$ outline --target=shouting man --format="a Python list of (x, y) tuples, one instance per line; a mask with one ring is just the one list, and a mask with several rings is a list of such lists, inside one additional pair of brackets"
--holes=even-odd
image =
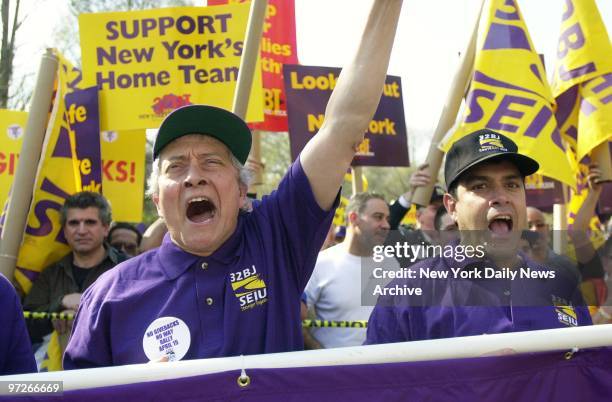
[(245, 122), (231, 113), (216, 107), (193, 105), (174, 110), (162, 123), (154, 147), (153, 173), (150, 181), (150, 193), (169, 231), (160, 247), (130, 260), (103, 277), (84, 295), (64, 361), (65, 369), (141, 363), (153, 360), (175, 360), (290, 351), (303, 348), (300, 315), (300, 297), (309, 278), (333, 216), (341, 183), (380, 100), (402, 0), (375, 0), (355, 59), (343, 70), (327, 107), (325, 121), (319, 132), (306, 146), (274, 193), (255, 204), (251, 212), (244, 212), (248, 183), (243, 168), (251, 146), (251, 134)]
[[(516, 144), (508, 138), (491, 130), (483, 129), (465, 136), (453, 144), (446, 157), (445, 176), (448, 191), (444, 196), (444, 205), (460, 230), (460, 238), (454, 245), (451, 253), (431, 257), (414, 265), (415, 279), (393, 281), (388, 288), (403, 286), (422, 289), (422, 294), (417, 297), (403, 295), (381, 296), (369, 320), (366, 343), (383, 343), (543, 329), (592, 324), (581, 297), (576, 278), (571, 276), (557, 276), (554, 270), (530, 260), (519, 253), (522, 232), (526, 226), (526, 201), (524, 178), (538, 170), (539, 166), (536, 161), (519, 153)], [(436, 275), (432, 279), (429, 271), (435, 271)]]

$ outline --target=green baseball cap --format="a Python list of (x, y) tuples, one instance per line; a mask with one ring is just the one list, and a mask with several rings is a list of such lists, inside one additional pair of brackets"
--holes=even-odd
[(224, 109), (206, 105), (189, 105), (176, 109), (165, 118), (160, 127), (154, 145), (153, 154), (154, 160), (158, 157), (163, 148), (173, 141), (183, 136), (193, 134), (199, 134), (211, 136), (225, 144), (236, 158), (244, 165), (248, 157), (252, 141), (251, 132), (246, 123), (238, 116)]

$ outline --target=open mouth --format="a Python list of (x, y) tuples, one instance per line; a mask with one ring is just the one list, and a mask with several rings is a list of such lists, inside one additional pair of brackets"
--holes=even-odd
[(207, 198), (203, 197), (198, 197), (188, 201), (186, 216), (189, 221), (196, 223), (202, 223), (207, 221), (211, 219), (215, 216), (216, 211), (216, 207), (212, 201)]
[(488, 227), (490, 231), (497, 235), (505, 235), (512, 231), (513, 225), (513, 221), (511, 215), (499, 215), (491, 219)]

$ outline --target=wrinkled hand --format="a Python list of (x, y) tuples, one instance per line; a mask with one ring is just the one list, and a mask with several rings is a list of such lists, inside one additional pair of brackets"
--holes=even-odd
[[(55, 330), (61, 335), (66, 333), (70, 333), (73, 323), (73, 319), (69, 320), (63, 319), (53, 319), (52, 324)], [(68, 310), (64, 310), (60, 313), (68, 314), (70, 313), (73, 314), (77, 312), (75, 310), (67, 309)]]
[(163, 356), (155, 360), (151, 360), (147, 363), (164, 363), (169, 361), (169, 357), (166, 355)]
[(78, 309), (80, 302), (82, 294), (80, 293), (72, 293), (65, 295), (62, 299), (62, 306), (67, 309), (75, 311)]
[(589, 172), (587, 176), (587, 182), (590, 189), (595, 192), (599, 192), (602, 190), (601, 175), (602, 173), (597, 164), (593, 165), (589, 166)]
[(406, 200), (410, 201), (412, 197), (414, 190), (418, 187), (424, 187), (430, 185), (431, 181), (431, 176), (427, 170), (430, 164), (426, 163), (419, 166), (415, 172), (410, 176), (409, 183), (409, 187), (407, 192), (402, 195)]
[(419, 166), (415, 172), (411, 176), (409, 182), (411, 189), (413, 189), (416, 187), (422, 187), (427, 186), (431, 184), (431, 176), (427, 169), (429, 166), (428, 162)]
[(612, 306), (601, 306), (592, 318), (593, 324), (597, 325), (598, 324), (612, 324)]

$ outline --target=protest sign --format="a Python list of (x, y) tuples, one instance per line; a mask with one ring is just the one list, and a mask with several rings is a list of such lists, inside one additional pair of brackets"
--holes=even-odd
[(16, 169), (20, 152), (28, 114), (26, 112), (6, 110), (0, 110), (0, 209), (4, 206), (7, 199)]
[[(291, 65), (284, 65), (284, 78), (287, 95), (287, 102), (291, 148), (291, 158), (295, 159), (312, 136), (316, 134), (323, 123), (325, 109), (340, 72), (338, 68)], [(352, 166), (408, 166), (409, 162), (408, 157), (406, 127), (405, 123), (402, 96), (401, 81), (399, 77), (387, 76), (379, 105), (353, 161)]]
[[(282, 68), (283, 64), (298, 64), (295, 19), (295, 0), (268, 0), (268, 3), (260, 49), (263, 87), (264, 115), (264, 121), (260, 123), (255, 123), (251, 125), (254, 129), (267, 131), (282, 132), (288, 131), (286, 104), (286, 96), (284, 90)], [(247, 0), (208, 0), (208, 5), (217, 5), (239, 3), (243, 3)]]
[(534, 174), (525, 178), (525, 185), (527, 205), (535, 207), (548, 212), (552, 212), (553, 204), (564, 204), (563, 189), (563, 185), (558, 181), (538, 174)]
[(132, 130), (130, 131), (105, 131), (101, 133), (102, 171), (103, 194), (111, 203), (114, 221), (129, 222), (142, 222), (145, 170), (145, 147), (146, 141), (145, 130)]
[[(206, 104), (231, 109), (247, 23), (249, 7), (248, 3), (213, 7), (183, 7), (124, 12), (85, 14), (79, 15), (84, 85), (97, 85), (100, 91), (101, 130), (128, 130), (158, 127), (165, 116), (178, 107), (190, 104)], [(262, 121), (261, 74), (256, 74), (252, 87), (247, 116), (248, 121)]]

